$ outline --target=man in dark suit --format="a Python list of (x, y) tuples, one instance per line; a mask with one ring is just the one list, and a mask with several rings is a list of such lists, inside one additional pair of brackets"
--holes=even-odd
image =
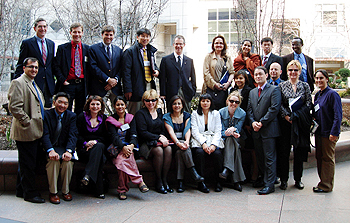
[(54, 54), (55, 46), (54, 42), (49, 39), (45, 38), (47, 30), (47, 25), (46, 21), (42, 18), (38, 18), (34, 23), (34, 29), (36, 33), (34, 37), (27, 39), (23, 40), (20, 48), (20, 52), (18, 62), (16, 68), (15, 74), (15, 78), (17, 78), (23, 74), (23, 62), (25, 58), (32, 57), (37, 58), (39, 63), (39, 70), (35, 78), (35, 81), (37, 85), (43, 93), (45, 101), (46, 102), (44, 106), (48, 108), (52, 107), (52, 95), (54, 94), (55, 86), (55, 81), (53, 76), (52, 67), (52, 63), (54, 59)]
[(83, 26), (79, 23), (73, 23), (70, 27), (70, 34), (72, 38), (72, 41), (66, 43), (58, 46), (56, 57), (54, 63), (54, 67), (57, 79), (56, 88), (57, 92), (61, 91), (69, 94), (71, 98), (69, 103), (68, 110), (72, 110), (73, 100), (75, 100), (75, 106), (74, 111), (77, 115), (83, 111), (83, 107), (85, 103), (88, 89), (89, 70), (88, 57), (89, 46), (80, 42), (83, 35)]
[(48, 157), (48, 161), (46, 168), (50, 192), (49, 197), (50, 202), (56, 204), (60, 204), (60, 199), (58, 196), (58, 190), (57, 183), (59, 175), (61, 175), (63, 200), (68, 201), (72, 201), (72, 196), (70, 193), (69, 186), (71, 179), (73, 168), (72, 156), (75, 150), (77, 140), (78, 132), (76, 125), (76, 114), (67, 110), (69, 103), (69, 95), (63, 92), (58, 92), (54, 97), (53, 102), (54, 108), (45, 111), (44, 128), (42, 142), (44, 149), (47, 153)]
[[(90, 63), (92, 70), (89, 82), (90, 83), (89, 90), (91, 95), (98, 95), (104, 97), (105, 103), (109, 97), (112, 105), (116, 96), (122, 94), (121, 81), (120, 71), (121, 67), (122, 51), (119, 47), (112, 44), (114, 37), (115, 31), (113, 26), (107, 25), (102, 28), (102, 38), (103, 42), (95, 44), (90, 46), (89, 53)], [(106, 108), (112, 113), (108, 106)]]
[(274, 184), (276, 177), (276, 139), (280, 134), (277, 116), (281, 106), (281, 93), (278, 87), (268, 84), (267, 81), (268, 74), (266, 68), (262, 66), (260, 66), (254, 69), (254, 80), (259, 86), (250, 91), (247, 112), (249, 120), (253, 128), (252, 136), (254, 141), (254, 145), (256, 153), (259, 171), (264, 177), (264, 188), (258, 191), (258, 194), (268, 194), (275, 191)]
[[(160, 95), (169, 101), (175, 95), (179, 95), (183, 97), (185, 101), (184, 110), (191, 113), (191, 101), (196, 92), (196, 80), (194, 67), (193, 60), (183, 54), (183, 49), (185, 46), (185, 38), (181, 35), (175, 36), (173, 45), (174, 47), (174, 53), (171, 54), (162, 58), (160, 66), (160, 74), (159, 78), (160, 82)], [(167, 104), (168, 110), (171, 105)]]
[(272, 53), (273, 44), (273, 40), (269, 37), (266, 37), (261, 40), (261, 46), (263, 50), (263, 54), (261, 57), (262, 61), (262, 65), (267, 69), (268, 72), (270, 69), (270, 65), (275, 62), (279, 63), (282, 68), (283, 64), (283, 61), (281, 57), (276, 55)]
[(15, 140), (18, 149), (19, 169), (17, 178), (16, 193), (16, 197), (22, 197), (27, 201), (35, 203), (44, 203), (45, 201), (36, 189), (35, 178), (35, 172), (40, 153), (39, 146), (41, 138), (43, 134), (44, 104), (44, 99), (42, 93), (34, 80), (38, 72), (39, 63), (37, 58), (30, 57), (23, 60), (23, 68), (24, 72), (20, 77), (12, 81), (8, 93), (9, 105), (9, 109), (13, 116), (13, 117), (10, 135), (11, 139)]
[(156, 89), (155, 81), (154, 81), (153, 77), (158, 77), (159, 73), (158, 68), (155, 62), (155, 57), (154, 55), (157, 50), (156, 48), (149, 44), (151, 36), (151, 32), (147, 28), (143, 28), (137, 31), (137, 42), (131, 47), (124, 51), (123, 56), (122, 70), (123, 82), (124, 94), (126, 99), (130, 101), (128, 107), (129, 113), (134, 114), (141, 108), (142, 104), (141, 99), (144, 92), (151, 89)]
[(313, 76), (314, 72), (314, 63), (313, 59), (306, 55), (302, 53), (303, 40), (299, 37), (294, 37), (292, 41), (292, 48), (294, 52), (290, 54), (283, 56), (283, 65), (282, 74), (281, 78), (284, 80), (288, 80), (287, 71), (287, 67), (288, 63), (292, 60), (298, 60), (300, 63), (302, 67), (302, 72), (299, 77), (300, 80), (308, 83), (310, 87), (311, 92), (313, 92), (314, 88), (314, 80)]

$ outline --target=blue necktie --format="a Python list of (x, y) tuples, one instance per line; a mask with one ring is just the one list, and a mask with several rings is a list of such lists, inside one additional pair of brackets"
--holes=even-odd
[(44, 121), (44, 109), (42, 101), (40, 97), (39, 91), (38, 90), (34, 81), (32, 82), (37, 94), (40, 104), (42, 118)]

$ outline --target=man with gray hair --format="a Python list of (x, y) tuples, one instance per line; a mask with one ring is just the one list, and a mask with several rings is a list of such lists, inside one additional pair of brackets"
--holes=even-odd
[[(175, 36), (173, 45), (174, 47), (174, 52), (169, 55), (162, 58), (160, 66), (160, 93), (161, 97), (166, 99), (169, 102), (171, 98), (175, 95), (180, 95), (185, 100), (185, 104), (183, 106), (185, 111), (191, 112), (191, 101), (196, 92), (196, 80), (193, 59), (188, 57), (183, 54), (183, 50), (185, 46), (185, 38), (181, 35)], [(167, 102), (168, 110), (170, 106)]]

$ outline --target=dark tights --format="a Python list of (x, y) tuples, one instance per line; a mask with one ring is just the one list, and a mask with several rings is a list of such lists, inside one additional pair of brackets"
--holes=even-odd
[(172, 151), (170, 146), (168, 146), (164, 148), (160, 147), (154, 147), (151, 149), (150, 156), (153, 160), (153, 166), (155, 170), (157, 182), (155, 185), (159, 187), (163, 185), (166, 186), (167, 184), (167, 175), (170, 168), (172, 155)]

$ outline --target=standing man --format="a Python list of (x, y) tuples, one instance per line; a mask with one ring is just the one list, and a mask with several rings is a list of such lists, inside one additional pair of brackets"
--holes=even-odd
[(46, 21), (42, 18), (38, 18), (34, 23), (34, 29), (36, 33), (34, 37), (27, 39), (23, 40), (20, 48), (20, 52), (18, 62), (16, 68), (15, 74), (15, 78), (17, 78), (23, 74), (24, 59), (31, 57), (37, 58), (39, 65), (39, 69), (35, 78), (37, 85), (44, 95), (45, 102), (47, 102), (43, 105), (47, 108), (51, 108), (52, 104), (52, 95), (54, 94), (55, 86), (55, 81), (53, 76), (52, 65), (54, 58), (54, 54), (55, 46), (54, 42), (49, 39), (45, 38), (46, 33), (48, 27)]
[(268, 74), (266, 68), (262, 66), (260, 66), (254, 69), (254, 79), (258, 86), (250, 91), (247, 112), (250, 123), (253, 128), (252, 136), (254, 141), (254, 145), (256, 153), (259, 171), (264, 177), (264, 186), (261, 190), (257, 191), (259, 195), (271, 193), (275, 191), (274, 184), (276, 177), (276, 139), (280, 134), (277, 116), (281, 106), (281, 93), (278, 87), (268, 84), (267, 81)]
[(57, 79), (56, 90), (64, 92), (70, 95), (70, 99), (69, 103), (68, 110), (72, 110), (73, 100), (75, 100), (75, 105), (74, 112), (79, 115), (83, 110), (87, 94), (88, 78), (89, 67), (88, 60), (88, 56), (89, 46), (80, 42), (83, 35), (83, 28), (82, 24), (78, 23), (73, 23), (70, 27), (70, 33), (72, 40), (66, 43), (59, 46), (58, 47), (54, 65)]
[(44, 131), (42, 139), (43, 146), (48, 156), (48, 161), (46, 167), (50, 193), (49, 198), (50, 202), (54, 204), (60, 204), (60, 199), (58, 196), (58, 190), (57, 183), (59, 175), (61, 173), (62, 191), (62, 196), (64, 201), (72, 201), (72, 196), (70, 193), (69, 186), (71, 179), (73, 168), (72, 156), (75, 150), (77, 140), (78, 132), (76, 125), (76, 114), (67, 110), (69, 103), (69, 95), (63, 92), (58, 92), (54, 97), (53, 102), (54, 108), (45, 111), (44, 127)]
[(155, 81), (154, 81), (153, 77), (158, 77), (159, 73), (158, 67), (155, 62), (155, 55), (154, 55), (157, 50), (156, 48), (149, 44), (151, 36), (151, 32), (147, 28), (143, 28), (137, 31), (137, 42), (123, 53), (123, 62), (122, 69), (123, 79), (123, 83), (125, 98), (130, 101), (128, 107), (129, 113), (134, 114), (141, 108), (142, 104), (141, 99), (144, 92), (151, 89), (156, 89)]
[(270, 77), (270, 79), (268, 81), (269, 84), (277, 86), (282, 82), (283, 82), (280, 77), (282, 73), (281, 65), (279, 63), (275, 62), (270, 65), (269, 73)]
[(11, 139), (15, 140), (18, 150), (19, 166), (19, 170), (17, 178), (16, 193), (16, 197), (23, 197), (25, 201), (36, 203), (44, 203), (45, 201), (36, 190), (35, 177), (35, 171), (37, 163), (37, 159), (40, 151), (39, 146), (40, 141), (43, 134), (44, 104), (45, 103), (43, 95), (40, 89), (34, 80), (38, 72), (39, 63), (37, 58), (30, 57), (23, 60), (23, 67), (24, 73), (19, 78), (12, 80), (8, 93), (9, 105), (9, 109), (13, 116), (13, 118), (10, 135)]
[(261, 57), (262, 61), (262, 64), (269, 72), (271, 64), (275, 62), (279, 63), (282, 68), (283, 64), (283, 61), (281, 57), (276, 55), (272, 53), (273, 44), (273, 40), (270, 37), (266, 37), (261, 40), (261, 46), (263, 50), (263, 54)]
[(284, 80), (288, 80), (287, 71), (287, 67), (288, 63), (292, 60), (298, 60), (300, 63), (302, 67), (302, 72), (299, 77), (300, 80), (308, 83), (310, 87), (311, 92), (313, 92), (314, 88), (314, 81), (313, 77), (314, 71), (314, 63), (313, 59), (306, 55), (302, 53), (303, 41), (300, 37), (294, 37), (292, 41), (292, 48), (294, 52), (290, 54), (283, 56), (283, 62), (282, 77), (280, 77)]
[[(112, 42), (114, 38), (115, 31), (113, 26), (107, 25), (102, 28), (102, 38), (103, 42), (92, 45), (89, 50), (90, 63), (92, 70), (91, 77), (89, 81), (90, 85), (89, 89), (91, 95), (98, 95), (102, 97), (106, 103), (109, 97), (112, 106), (112, 104), (117, 95), (122, 95), (121, 80), (120, 71), (121, 67), (122, 51), (118, 46), (112, 45)], [(112, 115), (112, 109), (111, 111), (107, 105), (107, 108)]]
[[(160, 66), (160, 74), (159, 78), (160, 82), (160, 95), (164, 98), (169, 101), (175, 95), (180, 95), (185, 100), (185, 104), (183, 106), (185, 111), (191, 113), (191, 101), (196, 92), (196, 80), (194, 67), (193, 60), (183, 54), (183, 49), (185, 46), (185, 38), (181, 35), (175, 36), (173, 45), (174, 47), (174, 53), (171, 54), (162, 58)], [(167, 104), (168, 110), (171, 105)]]

